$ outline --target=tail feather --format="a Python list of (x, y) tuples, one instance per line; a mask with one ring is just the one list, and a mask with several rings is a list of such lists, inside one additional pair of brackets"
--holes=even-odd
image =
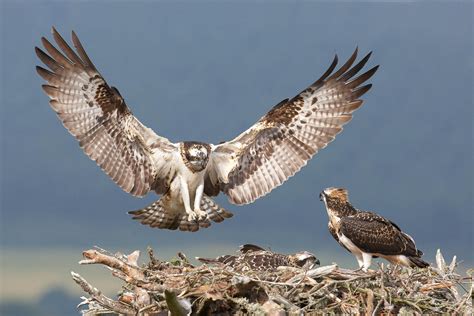
[(216, 222), (220, 222), (227, 218), (231, 218), (233, 214), (218, 206), (212, 199), (205, 195), (204, 194), (201, 200), (201, 210), (205, 211), (208, 215), (208, 219), (202, 220), (189, 221), (188, 216), (184, 210), (178, 211), (168, 210), (165, 203), (169, 196), (165, 195), (160, 198), (160, 199), (143, 209), (128, 212), (133, 215), (133, 219), (139, 220), (142, 224), (157, 228), (174, 230), (179, 229), (183, 231), (189, 231), (194, 232), (199, 230), (199, 228), (208, 228), (211, 224), (210, 220)]
[(426, 262), (419, 257), (408, 257), (408, 258), (413, 265), (420, 268), (425, 268), (429, 266), (429, 263)]
[(210, 264), (234, 264), (237, 259), (237, 257), (233, 255), (223, 255), (216, 258), (209, 258), (195, 257), (195, 259), (203, 263)]
[(195, 259), (203, 263), (210, 264), (215, 264), (220, 263), (217, 259), (211, 258), (205, 258), (199, 257), (195, 257)]
[[(188, 216), (186, 213), (183, 215), (181, 215), (181, 218), (179, 224), (179, 229), (183, 231), (188, 231), (193, 232), (198, 231), (200, 226), (203, 227), (196, 221), (188, 221)], [(210, 224), (207, 226), (204, 227), (208, 227)]]
[(132, 215), (133, 215), (132, 219), (138, 220), (144, 225), (148, 225), (151, 227), (165, 229), (176, 230), (179, 226), (180, 222), (178, 216), (170, 216), (173, 214), (169, 214), (164, 207), (164, 202), (163, 204), (164, 196), (150, 205), (143, 209), (127, 212)]
[(227, 218), (231, 218), (234, 214), (222, 208), (209, 197), (207, 195), (203, 195), (202, 199), (201, 200), (201, 209), (207, 213), (210, 220), (211, 220), (218, 223), (221, 222)]

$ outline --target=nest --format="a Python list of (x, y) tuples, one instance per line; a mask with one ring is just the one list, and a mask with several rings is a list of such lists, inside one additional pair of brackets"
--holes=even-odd
[(250, 269), (238, 269), (223, 265), (192, 265), (183, 253), (178, 253), (178, 258), (168, 262), (157, 259), (149, 248), (149, 262), (141, 267), (137, 263), (140, 252), (136, 251), (129, 255), (111, 254), (99, 247), (83, 252), (84, 258), (79, 264), (102, 264), (108, 267), (114, 276), (123, 280), (125, 284), (115, 299), (105, 296), (77, 273), (72, 272), (73, 279), (88, 294), (78, 306), (87, 306), (81, 311), (85, 315), (93, 315), (111, 313), (131, 315), (147, 315), (232, 314), (298, 314), (305, 313), (324, 314), (328, 313), (339, 314), (369, 315), (386, 314), (427, 314), (439, 313), (472, 315), (473, 278), (471, 269), (465, 277), (456, 273), (457, 264), (455, 256), (448, 266), (439, 250), (436, 257), (436, 266), (423, 269), (414, 269), (390, 265), (379, 265), (378, 269), (367, 273), (340, 268), (335, 264), (310, 269), (290, 267), (280, 267), (273, 271), (257, 271)]

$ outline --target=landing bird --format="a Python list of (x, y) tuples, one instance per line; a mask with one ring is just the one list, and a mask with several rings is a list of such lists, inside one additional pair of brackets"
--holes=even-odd
[(72, 41), (76, 51), (70, 47), (53, 27), (52, 33), (59, 50), (43, 37), (42, 43), (47, 53), (36, 46), (36, 55), (50, 70), (37, 66), (37, 73), (48, 82), (42, 88), (50, 98), (50, 104), (64, 125), (77, 140), (86, 154), (93, 160), (125, 191), (139, 198), (152, 191), (163, 196), (159, 200), (143, 209), (128, 213), (148, 226), (175, 230), (196, 231), (201, 227), (210, 227), (210, 221), (220, 222), (233, 215), (216, 204), (211, 197), (218, 195), (221, 191), (227, 195), (230, 202), (238, 205), (250, 203), (265, 195), (299, 171), (313, 155), (330, 143), (352, 117), (352, 113), (364, 103), (359, 98), (370, 89), (371, 84), (364, 84), (377, 70), (377, 66), (354, 78), (369, 60), (370, 53), (352, 67), (357, 55), (357, 49), (343, 66), (334, 72), (338, 59), (336, 55), (328, 70), (314, 83), (291, 99), (285, 99), (275, 106), (255, 124), (232, 140), (217, 145), (194, 141), (171, 142), (144, 125), (134, 116), (118, 90), (108, 84), (89, 58), (76, 34), (72, 31)]
[(275, 271), (279, 266), (302, 267), (309, 269), (320, 263), (316, 256), (306, 251), (288, 255), (276, 253), (258, 246), (250, 244), (246, 244), (240, 247), (240, 254), (236, 255), (225, 255), (215, 258), (206, 258), (196, 257), (197, 260), (207, 264), (224, 264), (236, 270), (241, 271), (251, 270), (256, 271)]
[(347, 190), (340, 188), (328, 188), (320, 193), (320, 198), (325, 204), (329, 219), (328, 227), (330, 232), (336, 241), (355, 256), (361, 269), (366, 272), (370, 266), (372, 258), (381, 257), (389, 261), (394, 264), (398, 264), (410, 267), (418, 267), (423, 268), (430, 265), (421, 259), (422, 251), (418, 250), (412, 237), (402, 231), (396, 224), (385, 218), (372, 212), (358, 210), (349, 203), (348, 194)]

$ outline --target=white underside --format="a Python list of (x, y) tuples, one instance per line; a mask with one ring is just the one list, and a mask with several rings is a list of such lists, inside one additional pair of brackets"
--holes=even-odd
[[(179, 158), (180, 164), (179, 164), (176, 177), (173, 180), (170, 185), (170, 199), (167, 203), (168, 211), (172, 211), (179, 213), (185, 212), (193, 219), (200, 214), (200, 204), (203, 192), (204, 184), (205, 169), (202, 171), (193, 173), (192, 171), (187, 168), (180, 156)], [(201, 215), (205, 214), (203, 211)]]
[(385, 255), (377, 253), (368, 253), (363, 251), (358, 247), (348, 238), (343, 234), (338, 234), (339, 239), (342, 244), (355, 256), (358, 262), (359, 266), (362, 270), (367, 272), (371, 264), (372, 257), (377, 256), (385, 259), (394, 264), (398, 264), (406, 266), (412, 266), (410, 260), (404, 255)]

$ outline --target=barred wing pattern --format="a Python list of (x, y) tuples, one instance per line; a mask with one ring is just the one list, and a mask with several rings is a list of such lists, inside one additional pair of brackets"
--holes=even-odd
[(353, 79), (352, 79), (365, 65), (370, 57), (371, 53), (364, 57), (361, 61), (351, 68), (357, 57), (357, 48), (350, 58), (340, 69), (333, 73), (338, 61), (337, 54), (328, 69), (321, 78), (292, 99), (282, 101), (250, 128), (231, 141), (216, 146), (211, 156), (211, 165), (206, 183), (206, 194), (215, 195), (221, 190), (227, 194), (230, 201), (235, 204), (247, 204), (268, 193), (299, 171), (319, 150), (327, 146), (351, 119), (353, 112), (364, 103), (359, 98), (371, 88), (371, 84), (362, 85), (377, 71), (378, 65)]
[(87, 55), (76, 34), (72, 31), (72, 40), (77, 52), (74, 52), (54, 28), (52, 32), (57, 45), (62, 51), (55, 48), (46, 38), (42, 37), (42, 42), (49, 55), (39, 48), (35, 48), (37, 56), (50, 70), (37, 66), (37, 73), (49, 83), (42, 88), (51, 99), (50, 104), (70, 133), (75, 136), (85, 153), (93, 160), (125, 191), (137, 196), (143, 196), (152, 189), (163, 194), (166, 190), (168, 174), (173, 173), (172, 168), (173, 164), (169, 163), (175, 157), (178, 147), (165, 138), (158, 136), (134, 117), (116, 88), (109, 86), (97, 70)]
[(369, 253), (377, 253), (385, 255), (398, 255), (402, 254), (408, 256), (421, 256), (422, 252), (416, 249), (415, 243), (412, 237), (401, 231), (399, 227), (390, 221), (372, 212), (360, 212), (354, 215), (343, 217), (340, 222), (340, 232), (353, 242), (358, 247), (362, 250)]

